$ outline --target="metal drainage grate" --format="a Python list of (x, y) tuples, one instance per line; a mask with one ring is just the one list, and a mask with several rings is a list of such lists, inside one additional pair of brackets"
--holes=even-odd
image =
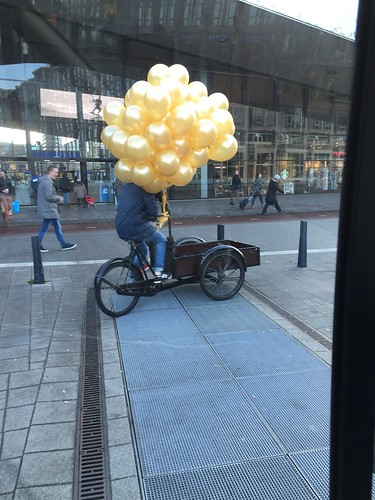
[(82, 343), (83, 360), (81, 364), (80, 383), (78, 405), (75, 472), (73, 498), (77, 500), (84, 499), (110, 499), (108, 444), (107, 437), (104, 392), (103, 384), (104, 380), (101, 360), (100, 321), (93, 290), (87, 290), (86, 312)]

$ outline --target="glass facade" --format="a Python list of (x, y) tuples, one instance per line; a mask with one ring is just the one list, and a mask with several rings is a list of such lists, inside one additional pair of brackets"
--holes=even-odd
[(189, 71), (190, 81), (199, 80), (206, 84), (209, 93), (222, 92), (228, 97), (235, 124), (239, 149), (234, 158), (226, 162), (209, 161), (187, 186), (170, 188), (170, 198), (214, 197), (219, 194), (218, 186), (227, 184), (235, 169), (239, 168), (244, 186), (244, 195), (250, 192), (253, 179), (259, 171), (267, 181), (275, 173), (279, 172), (289, 193), (318, 193), (340, 190), (344, 160), (353, 63), (354, 41), (239, 1), (231, 0), (147, 0), (129, 1), (80, 0), (51, 0), (9, 1), (0, 2), (0, 161), (16, 187), (16, 195), (22, 204), (34, 204), (30, 181), (32, 176), (44, 172), (51, 163), (58, 164), (72, 179), (79, 175), (87, 185), (90, 193), (99, 202), (113, 202), (114, 166), (117, 160), (101, 143), (100, 135), (104, 125), (102, 111), (106, 102), (116, 99), (123, 101), (126, 92), (137, 80), (145, 80), (149, 69), (157, 63), (184, 65)]

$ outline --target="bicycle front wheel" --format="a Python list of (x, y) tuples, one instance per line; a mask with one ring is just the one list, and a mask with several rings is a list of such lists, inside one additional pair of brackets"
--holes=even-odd
[(134, 282), (139, 282), (143, 279), (140, 271), (136, 266), (125, 261), (120, 261), (110, 264), (95, 284), (95, 295), (98, 306), (104, 313), (112, 317), (119, 317), (127, 314), (136, 306), (140, 296), (126, 295), (126, 285), (134, 284)]

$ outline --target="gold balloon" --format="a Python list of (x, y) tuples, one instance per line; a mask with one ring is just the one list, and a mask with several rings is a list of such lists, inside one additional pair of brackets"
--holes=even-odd
[(217, 129), (218, 136), (229, 134), (233, 135), (235, 131), (235, 127), (232, 116), (230, 112), (223, 109), (217, 109), (211, 113), (210, 118), (215, 124)]
[(144, 101), (145, 107), (148, 113), (149, 121), (158, 121), (162, 119), (166, 116), (169, 111), (171, 107), (171, 99), (169, 94), (167, 90), (161, 87), (162, 86), (152, 86), (146, 93), (144, 97)]
[(144, 97), (147, 91), (150, 89), (151, 85), (148, 81), (141, 80), (134, 83), (129, 92), (130, 92), (130, 99), (131, 103), (139, 106), (144, 107)]
[(181, 163), (178, 172), (172, 176), (168, 178), (168, 181), (172, 184), (176, 185), (177, 186), (185, 186), (192, 180), (197, 170), (190, 165), (186, 163)]
[(187, 102), (178, 106), (172, 110), (167, 120), (168, 125), (173, 138), (182, 137), (191, 131), (196, 122), (197, 118), (196, 112), (194, 108), (190, 106)]
[(175, 174), (178, 170), (180, 166), (180, 162), (179, 158), (175, 152), (170, 150), (166, 150), (161, 152), (155, 156), (154, 161), (155, 169), (158, 175), (161, 176), (169, 177)]
[(120, 159), (121, 160), (118, 160), (115, 166), (115, 176), (121, 181), (125, 183), (127, 183), (131, 182), (132, 170), (134, 163), (128, 160), (124, 160)]
[(153, 193), (157, 193), (163, 189), (166, 185), (166, 181), (160, 178), (155, 178), (155, 180), (151, 183), (143, 187), (143, 188), (146, 192)]
[(153, 122), (148, 125), (145, 132), (145, 136), (148, 141), (152, 147), (158, 150), (162, 150), (168, 147), (171, 141), (171, 133), (168, 127), (165, 123), (161, 122)]
[(155, 64), (149, 71), (147, 77), (147, 81), (152, 85), (159, 85), (162, 78), (169, 76), (169, 67), (164, 64)]
[(210, 102), (208, 97), (200, 97), (197, 102), (199, 111), (199, 118), (209, 118), (214, 109), (212, 102)]
[(210, 146), (209, 151), (209, 158), (216, 161), (226, 161), (232, 158), (236, 153), (238, 149), (238, 145), (237, 141), (233, 135), (227, 134), (223, 136), (219, 136), (215, 142)]
[(191, 148), (189, 143), (186, 137), (184, 137), (173, 140), (170, 144), (169, 150), (170, 149), (176, 152), (179, 157), (181, 158), (187, 155), (189, 152)]
[(122, 116), (123, 126), (126, 132), (130, 135), (139, 134), (143, 134), (148, 123), (146, 110), (141, 107), (133, 104), (126, 108)]
[(125, 106), (126, 107), (130, 106), (132, 104), (131, 100), (131, 96), (130, 95), (131, 89), (129, 89), (126, 93), (124, 98), (124, 102)]
[(171, 100), (171, 109), (178, 105), (182, 103), (182, 86), (179, 81), (172, 77), (169, 76), (164, 78), (160, 81), (160, 86), (165, 89), (169, 93)]
[(192, 150), (182, 161), (189, 164), (194, 168), (198, 168), (204, 165), (208, 160), (209, 159), (208, 148), (202, 148), (204, 149), (196, 150)]
[(188, 71), (183, 65), (179, 64), (175, 64), (171, 66), (170, 66), (169, 70), (170, 76), (171, 76), (180, 82), (181, 84), (186, 85), (189, 83), (189, 73)]
[(101, 140), (104, 146), (108, 149), (110, 138), (113, 134), (115, 132), (121, 129), (116, 125), (105, 126), (101, 133)]
[(124, 147), (126, 143), (128, 138), (128, 137), (127, 133), (126, 135), (123, 130), (118, 130), (112, 134), (109, 140), (109, 144), (108, 148), (112, 153), (112, 154), (118, 158), (125, 158)]
[(148, 162), (135, 163), (132, 170), (131, 178), (133, 183), (137, 185), (142, 187), (147, 185), (154, 181), (156, 177), (154, 168), (152, 163)]
[(199, 81), (194, 81), (188, 84), (188, 86), (190, 90), (192, 98), (192, 100), (197, 102), (200, 97), (207, 97), (208, 95), (207, 87), (201, 82)]
[(212, 104), (215, 109), (223, 109), (228, 110), (229, 108), (229, 102), (227, 98), (224, 94), (217, 92), (219, 93), (214, 93), (209, 96), (208, 98), (209, 100)]
[(215, 124), (211, 120), (207, 119), (202, 119), (197, 121), (192, 130), (189, 136), (189, 141), (193, 149), (200, 149), (205, 148), (211, 145), (215, 140), (217, 136), (217, 130)]
[(105, 122), (110, 125), (117, 125), (122, 126), (122, 116), (125, 109), (125, 106), (118, 101), (110, 101), (105, 104), (103, 110), (103, 117)]
[(151, 151), (151, 147), (146, 138), (141, 135), (133, 135), (128, 138), (125, 144), (124, 148), (125, 158), (129, 158), (131, 160), (135, 162), (140, 162), (149, 160)]

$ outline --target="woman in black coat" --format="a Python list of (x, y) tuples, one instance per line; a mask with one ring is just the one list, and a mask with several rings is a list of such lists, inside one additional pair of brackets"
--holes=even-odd
[(265, 215), (269, 205), (274, 205), (279, 214), (282, 214), (283, 212), (278, 203), (277, 198), (277, 192), (284, 194), (283, 190), (279, 188), (279, 182), (281, 178), (277, 173), (270, 181), (266, 195), (266, 202), (262, 211), (261, 215)]

